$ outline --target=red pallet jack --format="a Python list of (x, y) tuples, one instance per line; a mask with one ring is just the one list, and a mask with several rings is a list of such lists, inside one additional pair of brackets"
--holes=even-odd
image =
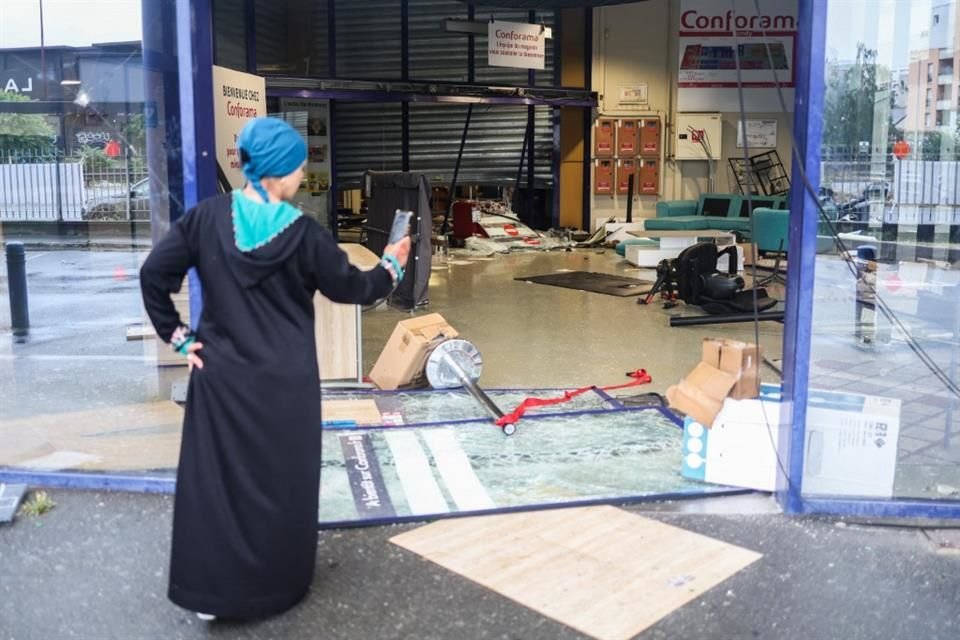
[(627, 383), (602, 387), (592, 385), (566, 392), (561, 396), (553, 398), (527, 398), (510, 413), (504, 413), (496, 404), (477, 384), (482, 370), (482, 357), (474, 345), (466, 340), (457, 338), (439, 341), (430, 349), (423, 372), (429, 384), (435, 389), (465, 388), (493, 419), (507, 437), (517, 432), (517, 424), (528, 409), (564, 403), (591, 390), (610, 391), (651, 383), (652, 379), (643, 368), (625, 374), (633, 379)]
[(632, 387), (650, 383), (652, 379), (644, 369), (639, 369), (625, 374), (634, 379), (627, 383), (602, 387), (592, 385), (565, 392), (562, 396), (554, 398), (527, 398), (510, 413), (497, 418), (496, 424), (501, 427), (506, 435), (510, 435), (516, 431), (516, 424), (529, 408), (554, 405), (566, 402), (591, 390), (608, 391)]

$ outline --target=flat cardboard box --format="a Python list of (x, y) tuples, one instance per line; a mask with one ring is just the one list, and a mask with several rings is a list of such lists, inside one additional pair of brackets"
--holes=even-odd
[(808, 393), (806, 440), (804, 455), (802, 491), (805, 495), (886, 498), (893, 497), (900, 427), (901, 401), (895, 398), (810, 389)]
[(434, 313), (398, 322), (392, 334), (369, 375), (371, 381), (383, 390), (393, 390), (412, 383), (417, 375), (423, 368), (430, 343), (438, 337), (451, 338), (456, 337), (459, 333), (439, 314)]
[(719, 412), (729, 392), (738, 380), (737, 376), (701, 361), (678, 385), (671, 386), (667, 391), (667, 398), (671, 407), (692, 417), (703, 425), (712, 426), (714, 419)]
[(740, 341), (715, 338), (708, 338), (703, 341), (702, 354), (702, 362), (737, 376), (737, 381), (728, 396), (735, 400), (755, 398), (759, 395), (760, 384), (759, 375), (760, 352), (756, 345)]

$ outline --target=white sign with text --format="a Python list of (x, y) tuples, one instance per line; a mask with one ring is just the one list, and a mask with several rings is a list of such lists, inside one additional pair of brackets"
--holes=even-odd
[(237, 139), (242, 129), (249, 120), (267, 115), (266, 111), (265, 78), (216, 66), (213, 66), (214, 112), (215, 140), (217, 161), (227, 179), (233, 188), (240, 188), (245, 183), (237, 145)]
[(541, 70), (545, 68), (545, 41), (549, 36), (549, 32), (543, 25), (495, 21), (491, 21), (488, 28), (488, 63), (492, 66), (498, 66)]

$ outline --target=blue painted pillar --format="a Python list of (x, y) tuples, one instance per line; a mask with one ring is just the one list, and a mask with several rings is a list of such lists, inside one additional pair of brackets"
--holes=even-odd
[(143, 63), (145, 78), (145, 110), (147, 155), (151, 182), (151, 208), (153, 241), (157, 242), (167, 225), (183, 215), (183, 166), (179, 140), (181, 126), (179, 76), (177, 56), (176, 4), (169, 0), (162, 1), (142, 0)]
[[(189, 210), (200, 201), (217, 194), (217, 182), (212, 85), (213, 43), (213, 28), (211, 0), (176, 0), (177, 16), (177, 46), (180, 77), (181, 141), (183, 156), (184, 208)], [(199, 279), (194, 270), (189, 275), (190, 291), (191, 325), (198, 326), (202, 307), (202, 295)]]
[(819, 184), (820, 151), (824, 88), (825, 47), (827, 0), (799, 0), (794, 123), (795, 152), (793, 158), (788, 253), (790, 257), (787, 276), (783, 354), (783, 384), (785, 420), (779, 436), (781, 458), (790, 478), (778, 477), (777, 499), (786, 513), (801, 512), (801, 488), (811, 345), (818, 210), (817, 192)]

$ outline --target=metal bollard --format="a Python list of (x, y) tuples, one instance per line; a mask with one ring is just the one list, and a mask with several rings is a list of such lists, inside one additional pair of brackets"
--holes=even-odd
[(26, 336), (29, 332), (29, 312), (27, 290), (25, 250), (23, 242), (8, 242), (6, 246), (6, 258), (11, 319), (11, 323), (14, 336)]

